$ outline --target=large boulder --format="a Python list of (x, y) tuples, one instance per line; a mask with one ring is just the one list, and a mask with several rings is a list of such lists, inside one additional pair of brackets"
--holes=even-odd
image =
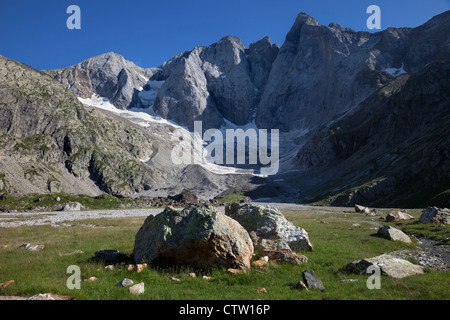
[(279, 210), (268, 206), (263, 206), (248, 204), (238, 204), (234, 203), (227, 206), (225, 210), (226, 215), (236, 220), (248, 231), (253, 242), (254, 247), (258, 250), (271, 249), (278, 249), (296, 251), (312, 251), (313, 247), (309, 240), (308, 234), (304, 229), (297, 227), (287, 220)]
[(252, 242), (248, 233), (238, 222), (228, 217), (223, 213), (212, 207), (206, 206), (190, 206), (179, 212), (171, 207), (167, 207), (163, 212), (155, 216), (149, 216), (135, 237), (134, 258), (136, 263), (151, 263), (156, 265), (171, 266), (176, 265), (204, 269), (215, 267), (221, 267), (239, 269), (245, 269), (250, 268), (250, 262), (254, 251)]
[(352, 273), (359, 274), (368, 275), (372, 274), (366, 270), (371, 266), (376, 266), (380, 268), (381, 274), (389, 277), (396, 278), (402, 278), (418, 274), (424, 273), (423, 268), (408, 261), (403, 259), (397, 258), (389, 254), (385, 254), (375, 257), (353, 261), (339, 271), (346, 273)]
[(436, 207), (429, 207), (425, 210), (424, 210), (419, 220), (421, 224), (422, 223), (428, 223), (430, 222), (442, 224), (449, 224), (450, 222), (450, 210), (446, 208), (445, 209), (441, 209)]
[(386, 239), (390, 240), (399, 241), (407, 243), (411, 243), (412, 242), (410, 238), (404, 233), (400, 230), (390, 226), (383, 226), (378, 229), (377, 235)]

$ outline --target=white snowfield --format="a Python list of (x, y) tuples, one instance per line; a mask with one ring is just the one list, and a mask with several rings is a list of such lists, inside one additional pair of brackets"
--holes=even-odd
[[(152, 126), (156, 124), (165, 125), (173, 129), (166, 131), (172, 135), (173, 141), (179, 144), (186, 144), (186, 147), (191, 144), (192, 138), (194, 141), (194, 157), (201, 160), (195, 163), (200, 165), (207, 170), (213, 173), (222, 175), (231, 174), (253, 174), (253, 170), (246, 170), (230, 167), (221, 166), (207, 161), (206, 158), (207, 152), (204, 146), (204, 142), (199, 136), (192, 133), (186, 128), (168, 120), (164, 119), (156, 114), (153, 110), (152, 105), (145, 109), (138, 109), (122, 110), (117, 108), (111, 103), (109, 99), (94, 94), (91, 98), (86, 99), (78, 97), (78, 100), (85, 105), (108, 111), (118, 115), (138, 125), (150, 130)], [(151, 159), (138, 159), (142, 162), (145, 163)], [(183, 142), (178, 141), (181, 135), (183, 138)], [(149, 81), (155, 87), (154, 81)], [(160, 81), (157, 85), (162, 85)]]

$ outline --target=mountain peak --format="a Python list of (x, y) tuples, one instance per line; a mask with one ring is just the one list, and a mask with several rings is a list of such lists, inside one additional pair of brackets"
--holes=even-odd
[(297, 41), (300, 35), (303, 26), (320, 26), (320, 25), (316, 19), (312, 17), (305, 13), (302, 12), (298, 14), (294, 24), (290, 31), (287, 35), (286, 37), (286, 41)]
[(319, 26), (320, 25), (316, 19), (303, 12), (300, 12), (297, 16), (295, 23), (295, 25), (299, 25), (303, 24), (315, 26)]

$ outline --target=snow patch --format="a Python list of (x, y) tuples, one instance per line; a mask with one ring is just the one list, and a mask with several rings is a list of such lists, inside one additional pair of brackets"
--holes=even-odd
[[(78, 97), (78, 100), (83, 104), (111, 112), (129, 120), (132, 122), (145, 128), (149, 128), (155, 124), (161, 124), (169, 126), (175, 129), (170, 130), (175, 140), (179, 139), (180, 135), (186, 138), (185, 140), (190, 144), (190, 139), (194, 139), (195, 142), (194, 155), (197, 159), (205, 159), (207, 152), (203, 146), (203, 142), (199, 136), (189, 131), (188, 129), (173, 122), (162, 118), (155, 113), (151, 107), (144, 109), (138, 109), (122, 110), (118, 109), (111, 103), (109, 99), (94, 94), (91, 98), (86, 99)], [(216, 174), (240, 174), (244, 173), (251, 174), (253, 172), (231, 167), (226, 167), (205, 161), (197, 163), (207, 170)], [(138, 159), (143, 163), (149, 162), (150, 158), (148, 159)]]
[(387, 68), (383, 70), (383, 71), (387, 72), (396, 77), (407, 73), (404, 69), (404, 65), (403, 62), (401, 68)]

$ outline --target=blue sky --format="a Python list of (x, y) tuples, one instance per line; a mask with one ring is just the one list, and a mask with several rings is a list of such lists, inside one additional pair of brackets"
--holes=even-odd
[[(110, 0), (0, 0), (0, 54), (7, 57), (27, 64), (38, 69), (52, 69), (70, 66), (93, 56), (112, 51), (122, 54), (126, 58), (143, 67), (156, 67), (176, 54), (193, 48), (198, 45), (209, 45), (228, 35), (238, 36), (246, 46), (266, 36), (281, 46), (298, 13), (305, 12), (314, 17), (323, 25), (335, 22), (359, 31), (367, 31), (366, 22), (369, 15), (365, 13), (368, 6), (374, 4), (381, 8), (382, 29), (389, 27), (415, 27), (424, 23), (434, 16), (450, 9), (450, 0), (431, 0), (427, 1), (407, 0), (346, 0), (342, 1), (302, 0), (206, 0), (170, 1), (139, 0), (135, 1)], [(81, 8), (82, 30), (67, 30), (66, 21), (69, 16), (66, 12), (68, 6), (73, 4), (77, 5)]]

